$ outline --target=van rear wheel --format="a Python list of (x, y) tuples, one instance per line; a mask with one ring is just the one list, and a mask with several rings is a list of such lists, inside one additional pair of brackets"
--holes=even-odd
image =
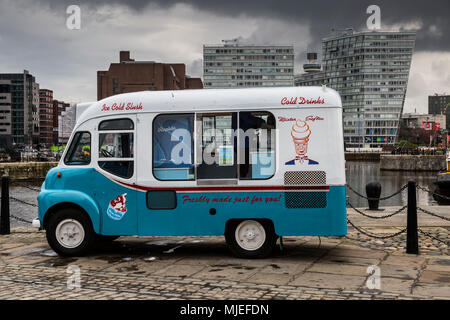
[(51, 248), (57, 253), (62, 256), (81, 256), (89, 250), (94, 240), (94, 233), (91, 222), (88, 216), (81, 211), (71, 208), (58, 211), (51, 216), (46, 231), (47, 240)]
[(272, 222), (268, 220), (236, 220), (228, 222), (225, 234), (225, 238), (231, 252), (238, 257), (243, 258), (264, 258), (270, 255), (277, 239)]

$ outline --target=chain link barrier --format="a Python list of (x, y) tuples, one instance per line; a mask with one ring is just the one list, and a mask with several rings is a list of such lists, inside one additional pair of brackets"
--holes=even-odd
[(435, 237), (432, 235), (426, 232), (425, 232), (419, 228), (418, 231), (424, 235), (429, 237), (435, 240), (448, 246), (450, 246), (450, 241), (445, 241)]
[(380, 236), (378, 235), (372, 234), (356, 226), (348, 219), (347, 218), (347, 222), (354, 228), (361, 233), (367, 236), (378, 239), (384, 239), (393, 238), (398, 236), (406, 232), (407, 230), (406, 228), (396, 233), (389, 235)]
[(17, 198), (13, 197), (10, 196), (10, 199), (23, 204), (34, 207), (38, 207), (38, 205), (30, 203), (27, 202)]
[[(400, 235), (406, 232), (407, 228), (404, 229), (396, 233), (389, 235), (385, 235), (381, 236), (370, 233), (355, 225), (347, 218), (348, 225), (349, 224), (359, 232), (369, 237), (379, 239), (386, 239), (395, 237)], [(347, 204), (357, 213), (365, 217), (372, 219), (386, 219), (392, 217), (401, 213), (409, 207), (406, 205), (392, 213), (384, 216), (375, 216), (369, 215), (361, 211), (356, 208), (347, 200)], [(357, 195), (361, 197), (370, 201), (379, 201), (386, 200), (399, 194), (409, 186), (407, 185), (403, 186), (400, 190), (389, 196), (381, 198), (370, 198), (363, 195), (347, 185), (348, 188)], [(439, 194), (419, 185), (416, 185), (417, 190), (418, 189), (439, 197), (443, 199), (450, 200), (450, 197)], [(418, 210), (424, 213), (443, 220), (450, 221), (450, 218), (445, 217), (429, 211), (420, 207), (417, 207), (417, 211)], [(426, 232), (419, 228), (418, 230), (421, 234), (446, 245), (450, 245), (450, 241), (445, 241), (438, 238)], [(358, 241), (358, 239), (347, 237), (349, 239)]]
[(377, 198), (370, 198), (365, 196), (361, 194), (355, 190), (349, 185), (347, 184), (346, 186), (353, 192), (360, 197), (370, 201), (383, 201), (393, 197), (399, 194), (409, 186), (407, 184), (403, 186), (403, 187), (393, 194), (389, 196)]
[(392, 217), (401, 213), (406, 209), (407, 209), (407, 206), (404, 206), (391, 214), (390, 214), (383, 216), (372, 216), (365, 213), (357, 209), (349, 202), (346, 203), (356, 212), (368, 218), (375, 219), (386, 219)]
[(444, 217), (431, 212), (425, 209), (418, 207), (417, 208), (417, 209), (427, 214), (444, 220), (449, 221), (450, 221), (450, 218)]
[[(384, 235), (382, 236), (367, 232), (353, 224), (348, 218), (347, 220), (348, 224), (349, 224), (358, 231), (363, 234), (369, 237), (379, 239), (384, 239), (393, 238), (398, 236), (406, 232), (407, 230), (406, 228), (394, 234), (388, 235)], [(403, 207), (390, 214), (382, 216), (375, 216), (369, 215), (357, 209), (347, 200), (347, 203), (354, 211), (363, 216), (372, 219), (386, 219), (392, 217), (401, 213), (408, 207), (403, 205)], [(409, 185), (404, 185), (401, 189), (389, 196), (378, 198), (371, 198), (364, 196), (355, 190), (348, 185), (347, 186), (350, 190), (360, 197), (361, 197), (370, 201), (381, 201), (386, 200), (395, 196), (403, 192)], [(353, 238), (347, 237), (348, 239), (355, 240), (359, 241), (359, 239), (355, 239)]]
[(41, 190), (40, 189), (36, 189), (25, 185), (21, 185), (20, 187), (26, 188), (35, 192), (40, 192)]
[(24, 219), (11, 214), (10, 213), (10, 217), (18, 221), (29, 224), (32, 224), (32, 221), (29, 221)]
[(450, 197), (442, 195), (438, 193), (432, 191), (426, 188), (419, 185), (417, 185), (417, 188), (421, 190), (431, 194), (434, 195), (435, 195), (441, 198), (446, 200), (450, 200)]

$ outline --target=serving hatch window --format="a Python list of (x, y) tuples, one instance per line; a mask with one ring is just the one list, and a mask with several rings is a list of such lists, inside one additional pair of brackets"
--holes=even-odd
[(270, 112), (232, 112), (188, 114), (160, 114), (153, 121), (153, 175), (159, 180), (228, 180), (261, 180), (271, 178), (275, 172), (275, 118)]
[(109, 120), (101, 122), (99, 126), (99, 159), (98, 163), (100, 168), (117, 176), (128, 179), (132, 177), (134, 172), (134, 125), (131, 119), (119, 119), (117, 120)]

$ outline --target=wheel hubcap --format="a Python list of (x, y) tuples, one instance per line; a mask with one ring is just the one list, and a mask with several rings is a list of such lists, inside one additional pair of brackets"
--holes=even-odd
[(236, 229), (235, 235), (237, 243), (244, 249), (251, 251), (259, 249), (264, 243), (266, 239), (266, 234), (263, 226), (259, 222), (251, 220), (241, 222)]
[(63, 247), (68, 248), (74, 248), (78, 246), (83, 242), (85, 235), (84, 229), (82, 225), (78, 221), (71, 219), (62, 220), (58, 225), (56, 229), (56, 236), (57, 240)]

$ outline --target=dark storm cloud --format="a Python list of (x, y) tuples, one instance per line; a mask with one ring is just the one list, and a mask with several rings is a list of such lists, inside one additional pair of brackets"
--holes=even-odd
[[(299, 23), (308, 24), (311, 29), (312, 39), (311, 47), (319, 49), (322, 38), (330, 34), (332, 28), (341, 29), (352, 27), (358, 30), (364, 29), (369, 15), (365, 12), (368, 6), (374, 4), (380, 6), (381, 10), (382, 27), (403, 24), (418, 23), (419, 27), (416, 47), (416, 51), (444, 51), (450, 49), (450, 20), (447, 15), (450, 10), (450, 1), (444, 0), (425, 1), (421, 0), (327, 0), (311, 0), (307, 1), (297, 0), (223, 0), (219, 1), (209, 0), (157, 0), (153, 1), (135, 0), (128, 1), (110, 0), (79, 0), (79, 4), (92, 6), (115, 3), (124, 5), (137, 11), (141, 11), (150, 4), (154, 3), (163, 8), (168, 8), (180, 3), (188, 4), (200, 10), (204, 10), (219, 15), (233, 17), (241, 15), (252, 17), (268, 17), (283, 20), (293, 24)], [(74, 4), (78, 1), (68, 0), (38, 0), (47, 3), (53, 8)]]

